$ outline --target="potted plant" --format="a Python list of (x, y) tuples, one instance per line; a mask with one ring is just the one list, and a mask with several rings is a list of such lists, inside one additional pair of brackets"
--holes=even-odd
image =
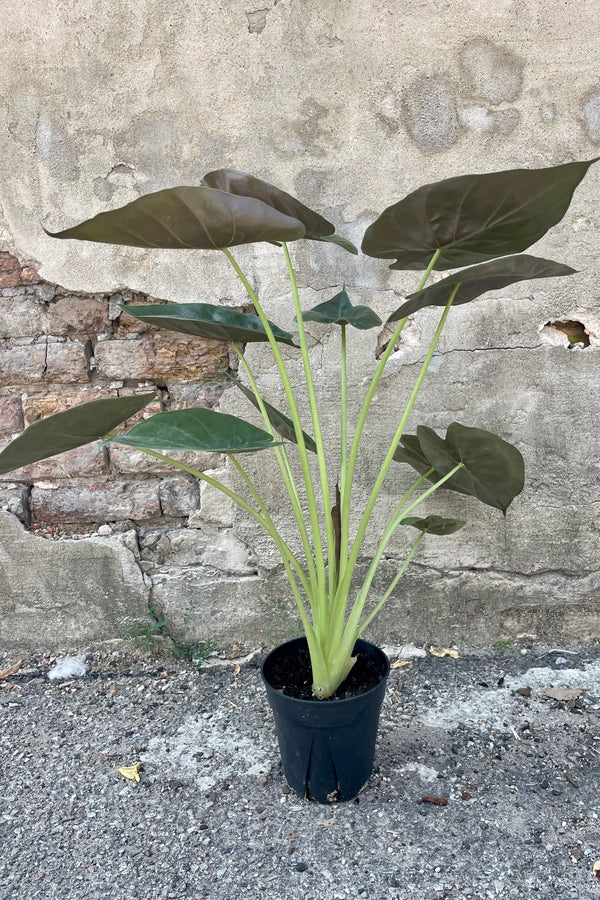
[[(237, 354), (245, 380), (230, 376), (263, 417), (261, 428), (229, 414), (201, 408), (160, 412), (120, 434), (113, 430), (151, 401), (154, 393), (93, 401), (34, 423), (0, 453), (0, 474), (98, 439), (137, 448), (201, 479), (230, 497), (269, 534), (279, 550), (306, 637), (276, 648), (263, 663), (263, 675), (276, 720), (286, 777), (297, 793), (321, 801), (351, 799), (371, 773), (378, 717), (390, 665), (382, 652), (361, 638), (387, 601), (427, 533), (450, 536), (465, 522), (419, 510), (422, 504), (443, 488), (472, 496), (504, 513), (524, 484), (524, 465), (520, 452), (500, 437), (477, 427), (452, 422), (443, 437), (424, 425), (407, 435), (407, 423), (451, 308), (521, 280), (570, 275), (574, 270), (565, 265), (521, 253), (561, 219), (592, 160), (533, 170), (518, 170), (455, 177), (422, 187), (385, 209), (365, 232), (361, 250), (371, 257), (392, 260), (391, 270), (424, 270), (419, 289), (388, 316), (392, 334), (371, 378), (353, 435), (349, 436), (347, 417), (347, 327), (365, 330), (382, 324), (371, 308), (352, 304), (345, 289), (309, 311), (302, 308), (288, 244), (299, 239), (332, 242), (352, 254), (359, 252), (325, 218), (269, 183), (229, 168), (208, 173), (199, 186), (164, 189), (51, 236), (147, 248), (219, 250), (236, 271), (255, 309), (254, 316), (207, 303), (124, 306), (129, 315), (171, 331), (229, 341)], [(378, 383), (409, 316), (426, 305), (442, 308), (440, 320), (354, 533), (350, 529), (353, 483), (359, 446)], [(332, 323), (341, 329), (340, 391), (340, 458), (332, 461), (325, 454), (322, 414), (315, 391), (304, 322)], [(298, 338), (271, 323), (231, 248), (260, 240), (276, 245), (288, 270), (297, 322)], [(240, 457), (247, 452), (268, 449), (274, 453), (303, 551), (297, 555), (278, 531), (258, 489), (245, 470)], [(361, 585), (353, 583), (361, 548), (388, 471), (395, 462), (408, 463), (418, 475), (390, 516)], [(244, 343), (269, 343), (288, 403), (283, 413), (262, 397), (243, 352)], [(401, 527), (413, 528), (417, 535), (403, 565), (382, 596), (371, 601), (373, 578), (392, 535)], [(244, 494), (169, 456), (171, 451), (216, 451), (226, 454), (239, 474)], [(305, 430), (279, 345), (300, 347), (311, 421)], [(427, 286), (432, 271), (460, 270)], [(298, 453), (301, 478), (294, 475), (289, 453)]]

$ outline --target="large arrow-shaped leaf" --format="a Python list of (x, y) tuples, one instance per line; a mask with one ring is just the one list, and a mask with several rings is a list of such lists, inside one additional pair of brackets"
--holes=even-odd
[[(207, 337), (215, 340), (244, 343), (269, 341), (264, 328), (258, 316), (238, 312), (227, 308), (209, 304), (187, 304), (169, 303), (158, 305), (142, 305), (120, 306), (121, 309), (141, 321), (169, 330), (189, 335)], [(270, 323), (275, 339), (279, 342), (294, 346), (293, 336)]]
[[(283, 438), (297, 444), (297, 440), (294, 427), (292, 420), (267, 402), (263, 400), (264, 405), (270, 422), (273, 427)], [(241, 382), (230, 374), (229, 375), (230, 379), (250, 401), (257, 409), (261, 409), (253, 391), (248, 388)], [(303, 431), (306, 448), (312, 452), (317, 452), (316, 443), (312, 437)]]
[(366, 231), (361, 247), (365, 254), (379, 258), (396, 259), (393, 269), (425, 269), (436, 251), (441, 251), (435, 265), (437, 271), (475, 264), (489, 259), (520, 252), (533, 244), (561, 219), (569, 206), (573, 193), (595, 159), (540, 169), (518, 169), (487, 174), (459, 176), (421, 187), (402, 200), (388, 207)]
[(247, 452), (270, 448), (278, 445), (269, 433), (234, 416), (203, 408), (193, 408), (160, 413), (135, 426), (125, 434), (111, 438), (110, 442), (131, 446), (141, 449), (179, 451), (202, 451), (232, 453)]
[(521, 453), (513, 446), (489, 431), (464, 426), (453, 422), (447, 429), (446, 439), (440, 438), (430, 427), (418, 426), (417, 435), (422, 453), (441, 476), (447, 475), (459, 462), (464, 466), (452, 477), (464, 492), (472, 495), (488, 505), (500, 509), (505, 513), (512, 500), (522, 491), (524, 484), (524, 462)]
[(454, 533), (459, 530), (466, 524), (465, 520), (459, 520), (432, 515), (423, 518), (415, 517), (407, 517), (400, 522), (400, 525), (414, 527), (421, 531), (436, 535), (448, 535)]
[(577, 271), (566, 265), (524, 254), (519, 256), (499, 259), (463, 270), (409, 296), (406, 301), (389, 317), (388, 322), (397, 321), (427, 306), (445, 306), (455, 285), (460, 285), (454, 297), (453, 306), (469, 302), (488, 292), (501, 289), (511, 284), (524, 280), (563, 276), (573, 274)]
[(47, 232), (52, 238), (73, 239), (147, 248), (186, 249), (216, 249), (260, 241), (291, 241), (304, 237), (306, 230), (303, 222), (255, 198), (243, 196), (201, 185), (192, 187), (182, 186), (147, 194), (120, 208), (102, 213), (73, 227), (55, 233)]
[(303, 238), (331, 242), (354, 254), (358, 253), (356, 247), (348, 240), (336, 234), (333, 224), (286, 192), (261, 179), (233, 169), (219, 169), (204, 176), (202, 183), (210, 187), (231, 193), (257, 199), (290, 217), (298, 219), (306, 228)]
[(155, 398), (155, 393), (153, 393), (92, 401), (45, 418), (32, 424), (0, 453), (0, 475), (18, 468), (53, 456), (105, 437), (112, 429), (138, 412)]
[(344, 288), (331, 299), (314, 307), (310, 310), (302, 313), (302, 321), (312, 321), (324, 324), (331, 323), (349, 325), (361, 330), (367, 330), (381, 324), (381, 319), (370, 307), (363, 305), (352, 305)]
[(213, 171), (205, 175), (202, 180), (202, 184), (231, 195), (255, 199), (290, 218), (300, 221), (305, 229), (304, 237), (308, 239), (318, 239), (334, 233), (335, 229), (334, 225), (320, 215), (303, 204), (290, 194), (263, 180), (235, 169), (226, 168)]

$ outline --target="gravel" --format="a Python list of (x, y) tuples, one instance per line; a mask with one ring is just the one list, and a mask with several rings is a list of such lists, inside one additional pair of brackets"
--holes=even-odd
[[(28, 657), (15, 674), (0, 676), (0, 897), (33, 900), (161, 900), (165, 898), (281, 900), (496, 898), (551, 898), (589, 900), (600, 896), (600, 880), (592, 874), (600, 852), (600, 648), (568, 653), (569, 648), (511, 647), (499, 652), (471, 653), (461, 659), (424, 657), (392, 671), (382, 714), (374, 775), (355, 801), (332, 806), (311, 805), (292, 794), (283, 781), (272, 722), (256, 661), (239, 669), (231, 664), (194, 674), (169, 657), (152, 658), (135, 651), (98, 651), (87, 654), (88, 673), (72, 680), (49, 680), (47, 674), (55, 660), (39, 655)], [(125, 778), (118, 769), (140, 763), (139, 782)], [(563, 701), (544, 693), (550, 686), (573, 689)], [(15, 655), (0, 655), (0, 672), (17, 663)]]

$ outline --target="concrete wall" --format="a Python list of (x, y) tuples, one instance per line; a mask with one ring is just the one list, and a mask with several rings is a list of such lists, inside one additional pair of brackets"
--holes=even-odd
[[(166, 409), (205, 403), (252, 418), (242, 398), (223, 386), (228, 349), (213, 342), (176, 341), (124, 322), (115, 304), (124, 295), (243, 306), (248, 300), (222, 255), (205, 252), (149, 252), (51, 240), (39, 225), (57, 230), (155, 189), (196, 182), (209, 170), (231, 165), (272, 181), (328, 216), (343, 234), (359, 243), (365, 228), (385, 206), (426, 182), (457, 174), (592, 158), (600, 145), (600, 89), (596, 43), (600, 14), (587, 3), (584, 18), (561, 0), (504, 0), (484, 7), (473, 0), (269, 0), (263, 3), (124, 0), (120, 4), (29, 0), (3, 11), (0, 65), (0, 443), (36, 418), (84, 399), (158, 386)], [(454, 311), (412, 421), (443, 429), (451, 421), (491, 428), (521, 448), (528, 467), (527, 486), (506, 517), (456, 495), (443, 498), (431, 511), (464, 516), (470, 524), (454, 538), (429, 538), (371, 635), (381, 641), (491, 641), (528, 631), (552, 640), (589, 641), (600, 636), (597, 560), (600, 465), (598, 461), (598, 267), (600, 173), (592, 168), (563, 222), (534, 249), (580, 270), (575, 277), (521, 285)], [(262, 645), (293, 627), (295, 619), (273, 549), (244, 515), (177, 473), (140, 465), (140, 457), (76, 452), (71, 459), (42, 464), (0, 483), (2, 543), (1, 645), (60, 646), (115, 636), (110, 624), (120, 595), (139, 611), (149, 601), (192, 638)], [(417, 273), (389, 272), (384, 262), (350, 256), (333, 247), (301, 242), (292, 248), (305, 307), (329, 298), (345, 282), (353, 302), (370, 303), (384, 317), (417, 285)], [(358, 476), (357, 498), (364, 500), (438, 316), (425, 309), (416, 315), (379, 391)], [(243, 247), (235, 254), (260, 293), (269, 314), (281, 327), (295, 327), (283, 258), (273, 247)], [(318, 389), (325, 399), (337, 397), (337, 332), (311, 325)], [(375, 332), (354, 334), (350, 397), (353, 418), (374, 360)], [(95, 589), (96, 615), (80, 615), (87, 591), (78, 575), (101, 529), (104, 592)], [(14, 625), (14, 610), (30, 615), (18, 574), (33, 565), (46, 596), (30, 599), (35, 630)], [(278, 402), (279, 387), (264, 347), (246, 351), (268, 397)], [(565, 336), (548, 322), (579, 319), (590, 334), (590, 347), (570, 350)], [(376, 518), (379, 524), (409, 478), (399, 467), (390, 478)], [(266, 491), (277, 521), (294, 542), (279, 486), (268, 477)], [(392, 575), (406, 536), (398, 536), (380, 582)], [(235, 481), (221, 458), (203, 458), (200, 465)], [(271, 465), (264, 454), (247, 462), (262, 478)], [(333, 453), (338, 443), (331, 418), (325, 428)], [(48, 575), (58, 563), (65, 576), (59, 588)], [(302, 377), (292, 351), (292, 380)]]

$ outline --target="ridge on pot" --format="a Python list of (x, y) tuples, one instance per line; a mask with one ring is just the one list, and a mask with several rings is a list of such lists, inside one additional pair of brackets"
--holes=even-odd
[(359, 658), (366, 656), (379, 675), (379, 682), (365, 692), (340, 699), (333, 698), (326, 701), (289, 696), (273, 685), (273, 671), (276, 664), (288, 659), (291, 665), (297, 665), (298, 651), (308, 651), (306, 638), (300, 638), (278, 646), (264, 660), (261, 672), (274, 718), (285, 778), (292, 789), (301, 797), (323, 803), (346, 801), (355, 797), (371, 775), (380, 713), (390, 668), (388, 657), (378, 647), (363, 640), (357, 640), (353, 653)]

